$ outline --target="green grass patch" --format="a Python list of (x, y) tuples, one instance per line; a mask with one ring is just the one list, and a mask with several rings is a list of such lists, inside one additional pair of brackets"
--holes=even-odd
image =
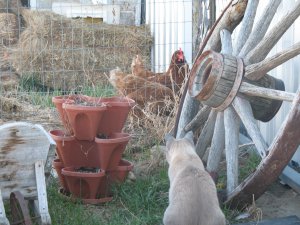
[(54, 181), (47, 187), (48, 194), (48, 199), (49, 209), (53, 225), (121, 225), (126, 224), (130, 225), (155, 224), (162, 224), (163, 213), (168, 203), (168, 196), (167, 192), (169, 186), (167, 172), (167, 168), (161, 168), (156, 171), (150, 176), (138, 178), (135, 182), (126, 182), (113, 188), (114, 197), (112, 202), (97, 206), (85, 205), (72, 202), (66, 199), (58, 193), (58, 184)]
[(43, 82), (36, 77), (38, 76), (30, 75), (23, 75), (19, 83), (18, 92), (18, 97), (22, 100), (28, 102), (33, 105), (42, 107), (40, 108), (55, 107), (52, 103), (52, 97), (57, 96), (71, 94), (81, 94), (90, 96), (95, 97), (103, 97), (115, 95), (116, 93), (114, 89), (111, 85), (85, 86), (84, 86), (75, 92), (69, 91), (67, 92), (59, 90), (54, 90), (43, 85)]
[(240, 166), (239, 175), (239, 180), (240, 182), (244, 180), (246, 178), (252, 173), (255, 171), (261, 160), (261, 158), (258, 154), (254, 153), (249, 153), (249, 156), (245, 163), (242, 163), (244, 164)]

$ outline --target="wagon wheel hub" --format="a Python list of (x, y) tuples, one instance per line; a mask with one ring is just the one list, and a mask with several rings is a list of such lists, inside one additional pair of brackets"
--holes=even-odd
[(191, 76), (189, 85), (189, 89), (191, 96), (196, 98), (204, 104), (214, 108), (219, 111), (222, 111), (229, 106), (237, 94), (237, 93), (242, 81), (244, 69), (243, 61), (239, 58), (234, 57), (230, 55), (223, 54), (217, 53), (213, 51), (206, 51), (197, 59), (194, 66), (190, 76)]

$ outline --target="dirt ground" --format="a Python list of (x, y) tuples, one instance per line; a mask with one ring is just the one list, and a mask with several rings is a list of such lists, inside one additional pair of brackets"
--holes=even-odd
[(300, 194), (296, 192), (288, 186), (280, 183), (280, 181), (276, 181), (256, 202), (256, 206), (262, 210), (262, 219), (271, 219), (295, 215), (300, 218)]

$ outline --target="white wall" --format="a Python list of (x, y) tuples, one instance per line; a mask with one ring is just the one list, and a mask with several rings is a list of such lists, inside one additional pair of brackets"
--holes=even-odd
[(156, 72), (161, 72), (166, 71), (169, 65), (171, 59), (172, 53), (180, 48), (183, 50), (186, 57), (188, 63), (192, 63), (192, 0), (152, 0), (150, 1), (146, 1), (146, 23), (150, 25), (151, 31), (154, 38), (154, 45), (152, 51), (152, 69)]

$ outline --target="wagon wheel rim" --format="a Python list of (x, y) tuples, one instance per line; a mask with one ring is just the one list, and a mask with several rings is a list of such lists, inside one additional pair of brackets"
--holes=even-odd
[(28, 204), (24, 197), (19, 191), (14, 191), (16, 192), (12, 192), (10, 196), (10, 203), (12, 218), (12, 225), (18, 225), (22, 224), (27, 225), (32, 225), (32, 222), (28, 208)]
[[(300, 91), (293, 93), (280, 90), (275, 90), (255, 85), (255, 82), (268, 76), (267, 72), (299, 54), (299, 43), (273, 57), (265, 59), (269, 52), (285, 31), (276, 36), (272, 30), (260, 41), (250, 48), (249, 47), (253, 42), (252, 38), (258, 30), (254, 27), (252, 31), (246, 31), (243, 27), (249, 19), (249, 15), (257, 10), (258, 0), (249, 0), (241, 28), (241, 32), (248, 32), (248, 39), (239, 34), (233, 49), (230, 34), (227, 30), (221, 30), (222, 54), (209, 51), (202, 54), (197, 58), (190, 73), (189, 90), (190, 95), (197, 98), (205, 105), (199, 113), (208, 118), (197, 141), (197, 153), (202, 156), (211, 141), (207, 165), (207, 170), (213, 174), (217, 172), (223, 149), (225, 149), (227, 164), (227, 198), (225, 202), (233, 207), (243, 208), (247, 203), (251, 203), (253, 198), (257, 199), (279, 176), (294, 154), (299, 144), (300, 132), (298, 128), (300, 124)], [(258, 127), (252, 111), (250, 100), (253, 96), (261, 97), (278, 101), (272, 116), (268, 120), (277, 113), (282, 101), (292, 102), (292, 107), (271, 145), (268, 147)], [(240, 119), (244, 124), (262, 159), (256, 170), (239, 184), (238, 179), (238, 149), (239, 123)], [(227, 80), (226, 60), (235, 61), (235, 76), (230, 85), (225, 88), (225, 98), (220, 99), (218, 86), (223, 74)], [(300, 14), (300, 4), (298, 1), (294, 8), (284, 19), (289, 27)], [(275, 7), (275, 13), (280, 1), (275, 0), (266, 7)], [(191, 130), (194, 126), (188, 124), (189, 128), (184, 131)], [(279, 22), (278, 27), (283, 26), (285, 23)], [(271, 44), (266, 41), (274, 38)], [(254, 54), (258, 54), (261, 56), (256, 58)], [(250, 21), (255, 19), (255, 14)]]

